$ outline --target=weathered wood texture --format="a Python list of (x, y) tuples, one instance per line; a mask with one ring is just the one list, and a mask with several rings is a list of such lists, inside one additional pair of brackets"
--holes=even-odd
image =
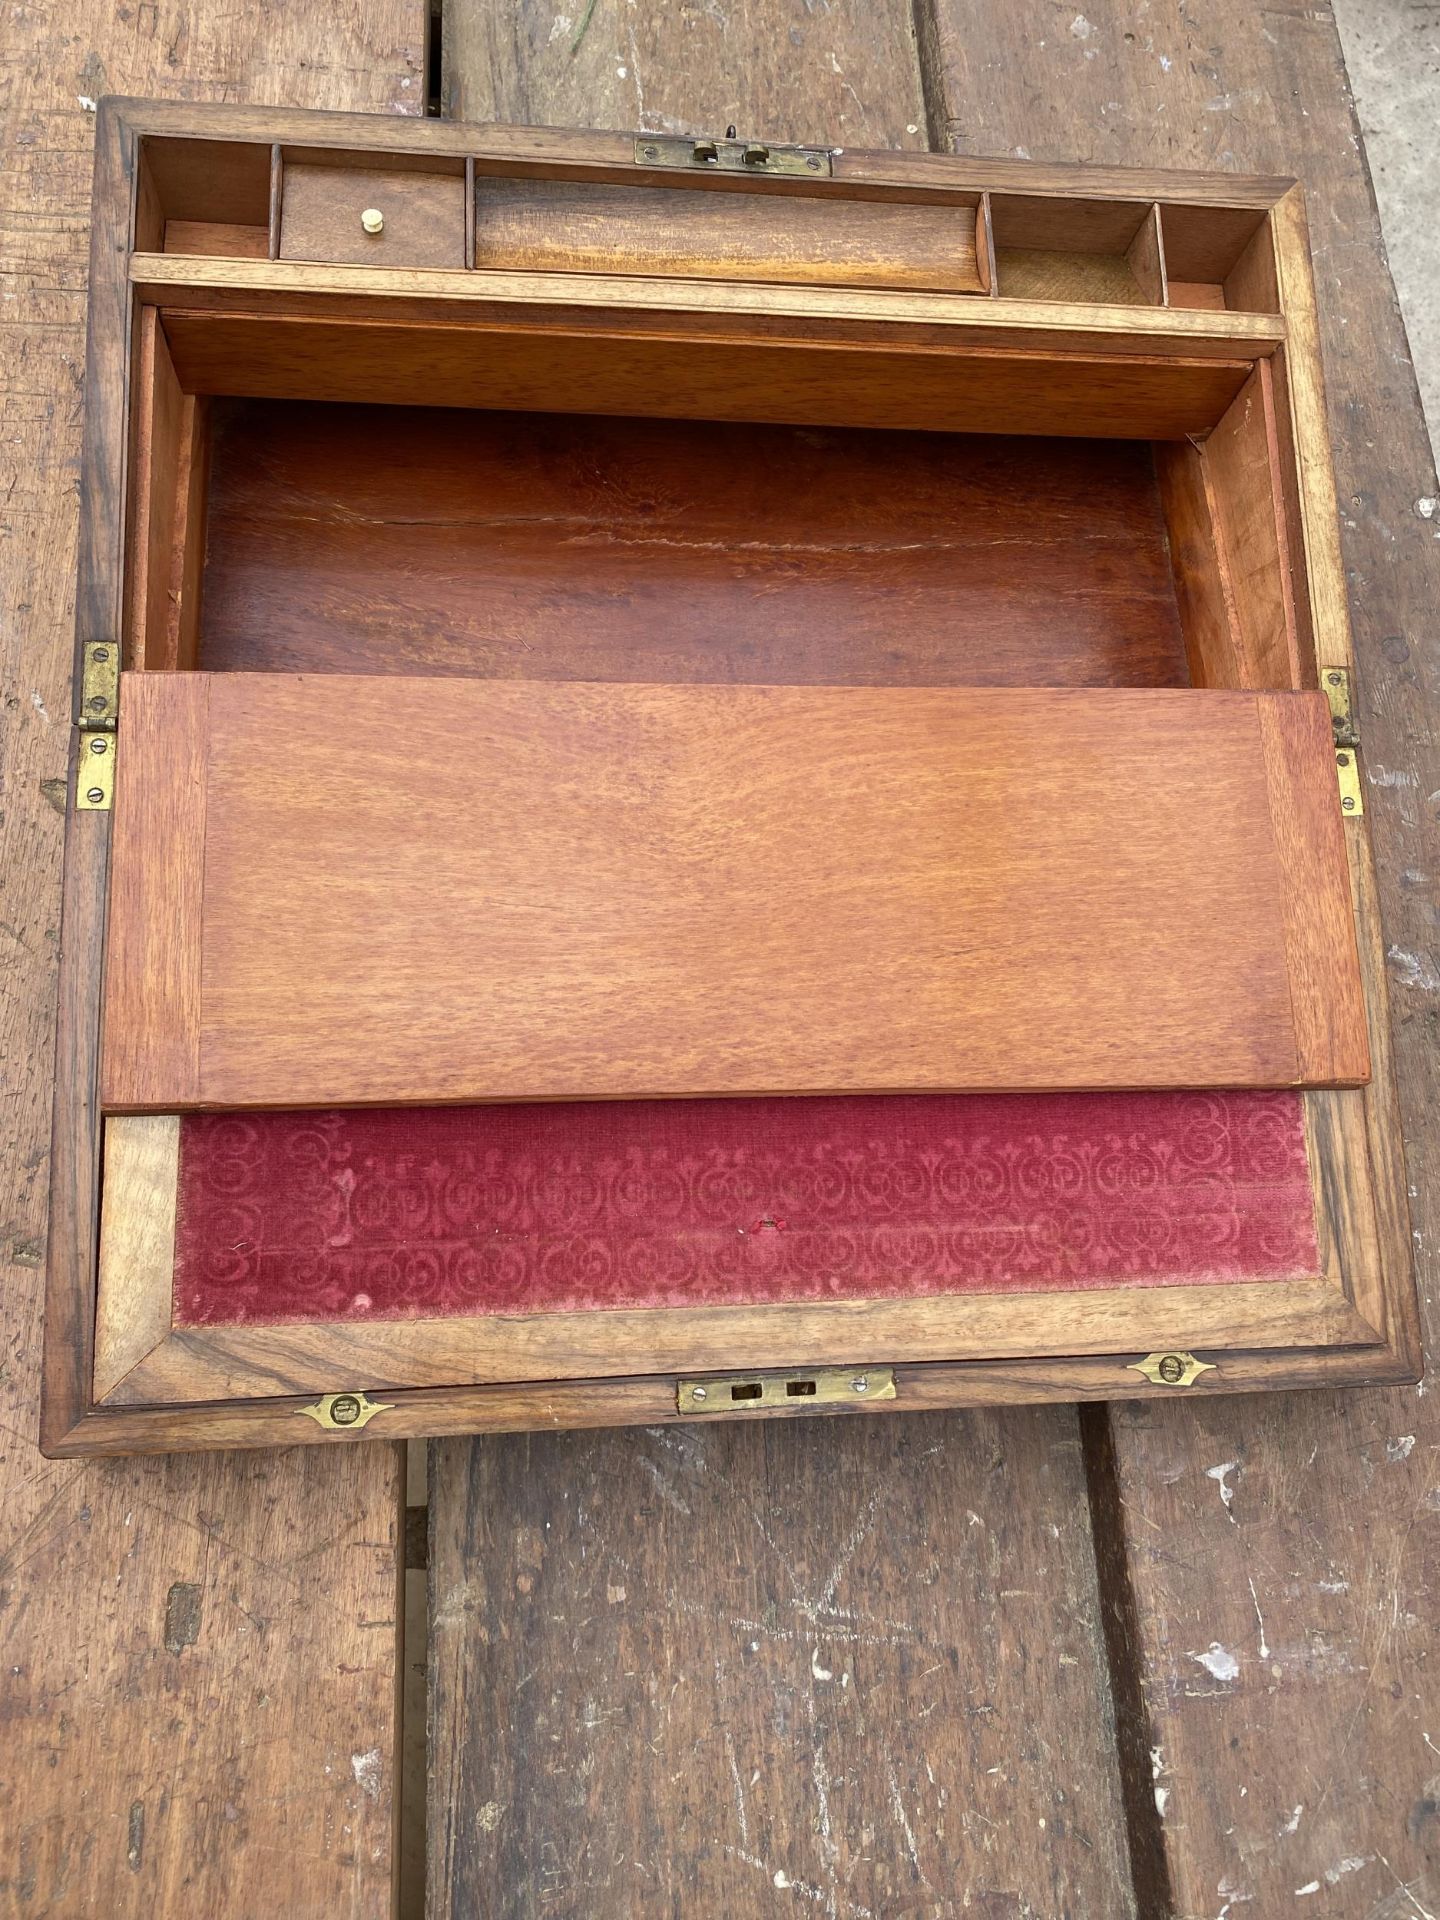
[[(1131, 1739), (1139, 1850), (1153, 1912), (1419, 1916), (1439, 1905), (1434, 1677), (1440, 1626), (1433, 1595), (1440, 1568), (1435, 1469), (1440, 1410), (1424, 1389), (1115, 1409), (1096, 1484), (1111, 1523), (1117, 1639), (1133, 1669)], [(1378, 862), (1422, 1299), (1440, 1219), (1440, 1116), (1434, 1072), (1440, 989), (1436, 968), (1436, 766), (1434, 662), (1421, 654), (1440, 592), (1440, 547), (1415, 505), (1437, 487), (1333, 23), (1326, 9), (1288, 3), (1259, 12), (1227, 0), (1135, 10), (1110, 0), (1037, 35), (1030, 18), (973, 0), (940, 0), (924, 37), (932, 129), (958, 151), (1143, 165), (1272, 168), (1299, 175), (1307, 190), (1346, 565), (1351, 583), (1368, 811)]]
[[(927, 1090), (1266, 1086), (1363, 1082), (1369, 1062), (1326, 703), (1320, 692), (977, 688), (652, 687), (348, 676), (342, 750), (330, 676), (141, 673), (122, 687), (128, 768), (114, 812), (101, 1094), (110, 1111)], [(357, 1007), (374, 1023), (357, 1053)]]
[(194, 3), (156, 17), (84, 3), (60, 13), (15, 16), (3, 37), (4, 283), (0, 344), (5, 370), (0, 526), (6, 792), (0, 865), (7, 878), (3, 1136), (5, 1272), (4, 1351), (0, 1359), (0, 1718), (0, 1911), (61, 1917), (171, 1913), (383, 1916), (389, 1912), (393, 1806), (397, 1467), (390, 1448), (82, 1465), (41, 1461), (35, 1446), (61, 836), (69, 708), (92, 120), (86, 104), (109, 89), (403, 110), (421, 104), (424, 7), (402, 0), (361, 9), (339, 4), (260, 15)]
[(631, 1920), (680, 1914), (755, 1917), (802, 1911), (837, 1916), (1121, 1916), (1131, 1911), (1103, 1673), (1096, 1660), (1097, 1609), (1073, 1415), (992, 1414), (805, 1421), (445, 1443), (432, 1450), (431, 1913), (522, 1920), (545, 1914)]
[(925, 120), (910, 10), (898, 0), (839, 0), (821, 11), (800, 0), (738, 0), (721, 8), (573, 6), (560, 13), (534, 0), (511, 6), (480, 0), (451, 0), (445, 17), (442, 108), (448, 117), (541, 125), (719, 133), (735, 122), (742, 137), (857, 148), (926, 148)]
[[(1074, 1410), (1057, 1408), (935, 1420), (770, 1423), (768, 1427), (443, 1443), (432, 1448), (432, 1767), (429, 1901), (433, 1919), (585, 1913), (589, 1920), (657, 1920), (678, 1910), (767, 1915), (800, 1907), (856, 1920), (884, 1913), (1126, 1916), (1134, 1912)], [(710, 130), (734, 121), (756, 136), (912, 148), (926, 144), (910, 7), (896, 0), (812, 10), (800, 0), (749, 0), (724, 8), (596, 9), (573, 55), (549, 7), (453, 0), (446, 17), (448, 108), (471, 117)]]

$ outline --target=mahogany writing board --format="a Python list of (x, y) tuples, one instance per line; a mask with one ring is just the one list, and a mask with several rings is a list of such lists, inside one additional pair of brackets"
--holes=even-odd
[(1363, 1080), (1368, 1064), (1326, 707), (1320, 695), (1178, 691), (568, 685), (417, 679), (137, 673), (126, 686), (127, 752), (117, 794), (105, 1026), (104, 1101), (112, 1110), (841, 1091), (1313, 1084)]

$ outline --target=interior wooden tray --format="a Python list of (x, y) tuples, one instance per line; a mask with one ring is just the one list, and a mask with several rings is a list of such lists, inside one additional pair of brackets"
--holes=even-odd
[[(1349, 670), (1297, 196), (1285, 188), (1185, 182), (1159, 195), (1113, 175), (1077, 179), (1068, 196), (1020, 166), (902, 181), (899, 158), (849, 156), (859, 197), (785, 197), (778, 182), (667, 180), (659, 193), (613, 150), (555, 137), (540, 176), (453, 128), (422, 154), (319, 147), (293, 116), (267, 148), (214, 153), (209, 201), (181, 160), (196, 136), (161, 122), (143, 147), (131, 352), (114, 400), (131, 423), (127, 529), (107, 572), (128, 675), (263, 675), (323, 692), (343, 758), (347, 690), (462, 680), (527, 688), (743, 689), (1036, 691), (1264, 701)], [(782, 1204), (822, 1148), (785, 1100), (693, 1107), (686, 1151), (770, 1172), (747, 1204), (645, 1228), (629, 1292), (594, 1278), (606, 1261), (540, 1209), (512, 1239), (509, 1291), (414, 1280), (429, 1265), (391, 1224), (370, 1247), (370, 1281), (334, 1253), (334, 1197), (367, 1165), (392, 1206), (420, 1152), (471, 1184), (448, 1270), (477, 1271), (500, 1191), (562, 1126), (570, 1163), (613, 1148), (620, 1117), (576, 1107), (475, 1126), (427, 1111), (423, 1078), (385, 1113), (250, 1114), (246, 1150), (285, 1219), (263, 1243), (225, 1211), (224, 1121), (180, 1109), (269, 1102), (102, 1095), (103, 1235), (78, 1183), (75, 1263), (99, 1279), (60, 1376), (47, 1444), (72, 1449), (325, 1437), (328, 1427), (292, 1418), (304, 1397), (362, 1386), (386, 1401), (389, 1432), (678, 1416), (677, 1375), (885, 1363), (905, 1404), (1153, 1390), (1136, 1362), (1159, 1350), (1203, 1352), (1202, 1388), (1396, 1375), (1413, 1365), (1408, 1267), (1363, 819), (1345, 819), (1332, 786), (1324, 823), (1293, 838), (1285, 859), (1343, 832), (1364, 997), (1342, 1071), (1333, 994), (1290, 991), (1285, 1019), (1313, 1026), (1328, 1066), (1239, 1070), (1224, 1095), (1097, 1093), (943, 1096), (951, 1157), (1010, 1127), (1095, 1161), (1110, 1140), (1153, 1167), (1189, 1098), (1234, 1142), (1258, 1126), (1279, 1156), (1258, 1186), (1243, 1153), (1196, 1175), (1225, 1234), (1147, 1258), (1141, 1219), (1196, 1219), (1194, 1182), (1164, 1174), (1164, 1204), (1122, 1203), (1099, 1231), (1140, 1245), (1087, 1266), (1080, 1229), (1019, 1209), (1021, 1258), (922, 1259), (868, 1203), (850, 1205), (848, 1266), (828, 1220)], [(942, 1109), (902, 1100), (831, 1114), (830, 1150), (902, 1161)], [(113, 906), (107, 1022), (114, 1036), (133, 992), (137, 1065), (165, 1086), (144, 1036), (166, 1028), (144, 944), (124, 944)], [(384, 231), (422, 259), (405, 269), (358, 245), (351, 215), (390, 180)], [(931, 1197), (901, 1216), (905, 1232), (963, 1231), (972, 1217)], [(326, 1142), (328, 1172), (308, 1189), (288, 1178), (294, 1139)], [(753, 913), (775, 917), (785, 876), (756, 871)], [(674, 1131), (634, 1106), (629, 1153)], [(688, 1282), (667, 1291), (651, 1269), (684, 1247)], [(73, 813), (71, 836), (110, 830), (107, 813)]]

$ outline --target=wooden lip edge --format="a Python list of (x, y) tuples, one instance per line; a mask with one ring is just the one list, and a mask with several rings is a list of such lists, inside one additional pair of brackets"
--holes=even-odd
[[(97, 1286), (93, 1340), (92, 1399), (99, 1404), (164, 1338), (171, 1325), (180, 1143), (180, 1115), (149, 1116), (130, 1128), (121, 1137), (102, 1125), (98, 1269), (102, 1283)], [(113, 1184), (127, 1187), (131, 1214), (138, 1216), (140, 1232), (133, 1233), (126, 1218), (115, 1218)], [(149, 1188), (153, 1204), (144, 1207), (134, 1190), (137, 1174)], [(102, 1282), (122, 1262), (119, 1284)]]
[[(1088, 1330), (1083, 1318), (1058, 1314), (1051, 1352), (1038, 1351), (1036, 1341), (989, 1328), (968, 1343), (959, 1338), (927, 1323), (933, 1300), (896, 1310), (893, 1302), (823, 1302), (815, 1306), (732, 1309), (598, 1310), (585, 1317), (593, 1334), (615, 1343), (616, 1357), (649, 1344), (647, 1376), (770, 1368), (770, 1354), (790, 1352), (795, 1366), (840, 1365), (857, 1348), (881, 1353), (896, 1364), (1013, 1364), (1192, 1345), (1224, 1352), (1226, 1324), (1242, 1316), (1234, 1331), (1245, 1350), (1325, 1350), (1385, 1344), (1334, 1281), (1320, 1280), (1097, 1291), (1083, 1295), (1026, 1295), (1027, 1307), (1086, 1308), (1092, 1322), (1108, 1302), (1124, 1302), (1125, 1321)], [(543, 1315), (395, 1322), (360, 1327), (310, 1322), (268, 1327), (170, 1328), (113, 1386), (101, 1404), (108, 1407), (163, 1406), (175, 1409), (221, 1398), (232, 1401), (323, 1390), (358, 1373), (384, 1391), (479, 1387), (519, 1390), (564, 1383), (559, 1352), (570, 1316)], [(451, 1350), (476, 1331), (490, 1331), (503, 1352), (508, 1333), (514, 1358), (500, 1360), (492, 1377), (434, 1378)], [(409, 1364), (433, 1369), (429, 1381), (403, 1378)], [(991, 1317), (1005, 1318), (1006, 1296), (991, 1296)], [(186, 1379), (197, 1361), (200, 1375), (188, 1399)], [(826, 1321), (822, 1336), (806, 1319), (817, 1311)], [(525, 1352), (525, 1334), (538, 1333), (537, 1351)], [(216, 1393), (222, 1371), (231, 1391)], [(698, 1343), (687, 1347), (677, 1330)]]
[[(854, 1413), (918, 1412), (975, 1407), (1125, 1399), (1162, 1399), (1266, 1390), (1415, 1384), (1421, 1372), (1413, 1357), (1388, 1346), (1328, 1350), (1235, 1350), (1186, 1390), (1151, 1384), (1130, 1369), (1141, 1354), (1018, 1362), (943, 1362), (895, 1366), (898, 1400), (854, 1407)], [(558, 1387), (461, 1387), (385, 1390), (386, 1414), (364, 1437), (382, 1441), (470, 1434), (676, 1423), (675, 1375), (570, 1382)], [(358, 1435), (322, 1430), (313, 1420), (296, 1418), (315, 1398), (314, 1394), (246, 1403), (206, 1403), (177, 1408), (88, 1408), (78, 1419), (42, 1435), (41, 1450), (49, 1459), (348, 1442)]]
[[(41, 1448), (88, 1415), (91, 1399), (98, 1229), (99, 1125), (96, 1065), (100, 1024), (100, 978), (108, 888), (110, 812), (78, 812), (72, 800), (79, 738), (74, 726), (66, 763), (67, 797), (61, 875), (61, 913), (50, 1134), (51, 1180), (42, 1337), (40, 1422)], [(99, 114), (95, 137), (85, 354), (85, 392), (72, 667), (72, 721), (80, 718), (85, 644), (96, 639), (118, 643), (122, 632), (128, 411), (133, 310), (126, 265), (137, 191), (136, 130), (121, 114), (111, 111)]]
[[(1370, 818), (1349, 822), (1345, 836), (1352, 883), (1352, 909), (1360, 958), (1372, 1072), (1363, 1094), (1369, 1181), (1376, 1208), (1380, 1271), (1360, 1276), (1354, 1294), (1379, 1308), (1376, 1319), (1393, 1351), (1403, 1354), (1417, 1379), (1424, 1366), (1423, 1336), (1401, 1112), (1394, 1063), (1395, 1034), (1377, 893), (1377, 875)], [(1287, 385), (1302, 544), (1317, 656), (1314, 667), (1337, 665), (1356, 671), (1350, 603), (1341, 545), (1339, 503), (1326, 408), (1324, 374), (1304, 190), (1295, 182), (1275, 206), (1272, 231), (1280, 304), (1291, 325), (1286, 349)]]
[(127, 268), (131, 285), (142, 302), (204, 310), (206, 301), (273, 295), (322, 313), (324, 302), (356, 299), (409, 305), (436, 321), (462, 307), (523, 307), (538, 315), (572, 308), (620, 315), (671, 313), (692, 322), (717, 317), (733, 321), (754, 317), (840, 325), (885, 322), (898, 328), (940, 326), (986, 338), (1007, 333), (1053, 335), (1057, 344), (1089, 342), (1131, 352), (1168, 348), (1174, 354), (1210, 347), (1244, 358), (1266, 357), (1289, 336), (1284, 316), (1198, 309), (1033, 301), (959, 293), (867, 287), (804, 286), (759, 280), (693, 279), (509, 269), (384, 268), (315, 262), (216, 259), (211, 256), (133, 252)]
[[(160, 100), (134, 95), (105, 95), (98, 102), (99, 115), (119, 117), (136, 136), (225, 137), (290, 144), (423, 154), (440, 152), (478, 159), (543, 163), (574, 169), (619, 169), (634, 174), (633, 143), (646, 132), (521, 126), (499, 122), (423, 121), (424, 137), (416, 139), (416, 119), (312, 109), (255, 107)], [(950, 182), (983, 190), (1024, 192), (1032, 197), (1154, 199), (1188, 205), (1266, 211), (1297, 185), (1293, 177), (1169, 169), (1154, 170), (960, 156), (923, 150), (835, 149), (838, 179), (845, 183), (925, 187)], [(1070, 184), (1041, 185), (1048, 179)]]

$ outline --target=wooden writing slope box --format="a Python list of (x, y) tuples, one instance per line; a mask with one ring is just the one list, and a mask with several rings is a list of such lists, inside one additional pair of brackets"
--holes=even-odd
[(62, 1454), (802, 1411), (1406, 1379), (1419, 1365), (1413, 1283), (1302, 199), (1293, 183), (118, 102), (98, 122), (74, 775), (67, 844), (44, 1445)]

